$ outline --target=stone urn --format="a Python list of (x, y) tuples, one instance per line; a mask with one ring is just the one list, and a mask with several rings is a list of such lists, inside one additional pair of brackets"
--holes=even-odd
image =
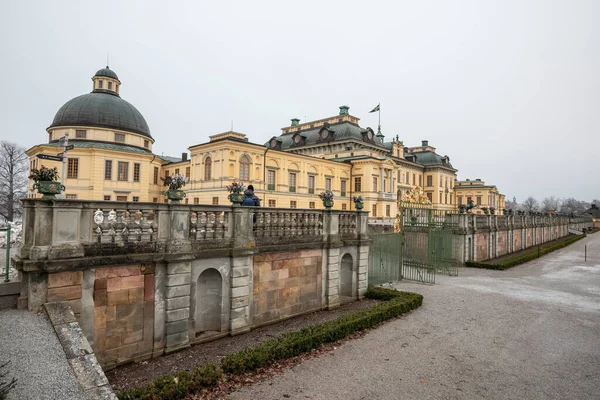
[(362, 201), (356, 201), (354, 202), (356, 210), (362, 210), (364, 207), (364, 202)]
[(489, 210), (491, 214), (491, 215), (495, 215), (495, 210), (496, 212), (495, 208), (490, 208)]
[(483, 207), (480, 209), (482, 209), (485, 215), (489, 215), (489, 209), (487, 207)]
[(241, 205), (243, 202), (245, 197), (243, 193), (230, 193), (228, 197), (228, 198), (233, 204), (237, 204)]
[(329, 210), (330, 209), (333, 207), (334, 203), (333, 199), (329, 200), (325, 199), (323, 199), (323, 204), (325, 208)]
[(38, 193), (42, 194), (42, 199), (55, 199), (55, 195), (59, 194), (65, 190), (65, 186), (59, 182), (53, 181), (39, 181), (34, 184), (33, 189), (37, 189)]
[(174, 190), (170, 189), (165, 192), (165, 193), (167, 197), (171, 202), (175, 204), (180, 203), (183, 198), (185, 198), (185, 191), (181, 190)]
[(458, 208), (459, 214), (464, 214), (466, 211), (466, 206), (464, 205), (460, 205)]

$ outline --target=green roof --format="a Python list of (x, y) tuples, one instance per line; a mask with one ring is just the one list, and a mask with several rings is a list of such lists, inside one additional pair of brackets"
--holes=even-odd
[[(68, 145), (72, 145), (76, 148), (95, 148), (107, 150), (119, 151), (140, 154), (146, 154), (151, 155), (152, 153), (148, 150), (142, 148), (131, 146), (113, 143), (93, 141), (79, 140), (71, 140)], [(61, 148), (63, 146), (57, 141), (53, 141), (45, 145)]]

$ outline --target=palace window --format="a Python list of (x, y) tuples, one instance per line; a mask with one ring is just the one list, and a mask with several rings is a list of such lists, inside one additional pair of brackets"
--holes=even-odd
[(419, 175), (419, 186), (422, 186), (422, 177), (423, 176)]
[(427, 193), (428, 200), (431, 202), (433, 202), (432, 193)]
[(431, 175), (428, 175), (427, 178), (427, 186), (429, 187), (433, 186), (432, 182), (433, 178)]
[(332, 186), (332, 182), (331, 178), (326, 178), (325, 181), (325, 189), (327, 190), (331, 190)]
[(372, 209), (372, 216), (375, 217), (377, 216), (377, 208), (376, 204), (373, 204)]
[(149, 142), (148, 140), (144, 140), (144, 146), (145, 148), (149, 148)]
[(309, 208), (311, 209), (315, 209), (315, 202), (309, 202)]
[(219, 203), (219, 198), (217, 197), (212, 197), (212, 204), (214, 205), (218, 205)]
[(346, 191), (347, 181), (342, 179), (340, 182), (341, 197), (342, 196), (346, 196)]
[(362, 191), (361, 178), (362, 177), (355, 177), (354, 183), (355, 187), (355, 192), (360, 192)]
[(108, 84), (108, 89), (111, 90), (112, 90), (112, 82), (109, 81)]
[(76, 133), (75, 137), (79, 139), (85, 139), (87, 136), (87, 131), (85, 130), (76, 130), (75, 135)]
[(250, 160), (245, 154), (240, 160), (240, 180), (243, 181), (248, 181), (250, 176)]
[(276, 200), (272, 199), (269, 199), (268, 202), (268, 206), (271, 207), (276, 207)]
[(133, 196), (132, 200), (134, 201), (132, 202), (139, 202), (139, 196)]
[(127, 196), (117, 196), (117, 201), (127, 201)]
[(78, 163), (79, 159), (77, 158), (68, 158), (68, 165), (67, 178), (72, 179), (77, 179), (78, 177)]
[(112, 180), (112, 164), (113, 166), (112, 160), (105, 160), (105, 180)]
[(179, 175), (180, 171), (179, 168), (176, 168), (175, 171), (175, 175)]
[(309, 175), (308, 178), (308, 193), (310, 194), (314, 194), (315, 190), (315, 176), (313, 175)]
[(413, 177), (412, 182), (413, 186), (417, 185), (416, 184), (416, 176), (414, 173), (412, 176), (412, 179)]
[(477, 205), (481, 205), (482, 203), (482, 196), (476, 196), (476, 203)]
[(390, 205), (386, 205), (386, 217), (390, 217), (390, 212), (391, 210)]
[(189, 198), (186, 197), (185, 200), (185, 204), (188, 204), (189, 202)]
[(118, 178), (116, 178), (120, 181), (127, 181), (128, 179), (128, 169), (129, 163), (127, 162), (119, 161), (118, 164)]
[(111, 199), (111, 195), (104, 195), (103, 198), (104, 201), (110, 201)]
[(77, 194), (66, 194), (66, 199), (71, 200), (76, 200), (77, 198)]
[(296, 173), (289, 173), (289, 191), (292, 192), (296, 192)]
[(140, 163), (134, 163), (133, 181), (135, 182), (139, 182), (140, 180), (140, 167), (141, 167)]
[(186, 167), (186, 171), (185, 176), (188, 178), (190, 178), (191, 169), (190, 167)]
[(153, 203), (157, 203), (158, 202), (158, 198), (157, 197), (153, 197)]
[(372, 188), (373, 188), (372, 191), (376, 192), (378, 189), (378, 179), (377, 177), (373, 177)]
[(344, 203), (342, 205), (342, 210), (347, 210), (347, 205), (348, 204)]
[(277, 171), (272, 170), (268, 170), (267, 173), (267, 180), (268, 184), (267, 189), (270, 190), (275, 190), (276, 172)]
[(290, 203), (290, 208), (297, 208), (297, 201), (295, 200), (291, 200)]
[(440, 192), (439, 195), (439, 203), (442, 204), (442, 192)]
[(211, 180), (212, 174), (212, 161), (211, 157), (207, 157), (205, 160), (204, 165), (204, 180)]
[(197, 205), (199, 204), (199, 199), (200, 198), (196, 197), (194, 199), (194, 204)]
[(463, 204), (462, 201), (462, 196), (458, 196), (458, 205), (462, 205)]
[(157, 185), (158, 184), (159, 174), (159, 169), (158, 167), (154, 167), (154, 173), (153, 180), (153, 184)]
[(409, 185), (410, 185), (410, 174), (407, 170), (406, 175), (406, 184)]
[(117, 142), (124, 143), (125, 141), (125, 134), (117, 133), (115, 133), (114, 136), (114, 141)]
[(98, 86), (101, 90), (103, 87), (103, 82), (104, 81), (100, 80), (98, 82)]

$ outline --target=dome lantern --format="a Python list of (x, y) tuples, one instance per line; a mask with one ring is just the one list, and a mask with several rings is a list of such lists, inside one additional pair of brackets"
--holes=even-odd
[(108, 67), (110, 66), (106, 66), (106, 68), (100, 69), (96, 73), (92, 78), (93, 84), (93, 92), (103, 92), (113, 94), (118, 96), (121, 82), (118, 78), (117, 74)]

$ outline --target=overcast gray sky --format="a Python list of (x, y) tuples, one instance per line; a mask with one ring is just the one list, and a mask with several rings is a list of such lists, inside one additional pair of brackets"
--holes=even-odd
[(496, 186), (510, 198), (570, 196), (589, 201), (600, 196), (600, 0), (403, 1), (173, 1), (10, 1), (0, 4), (0, 105), (1, 139), (15, 141), (27, 147), (47, 140), (46, 130), (60, 106), (73, 97), (91, 91), (91, 76), (106, 64), (106, 56), (110, 51), (110, 66), (122, 80), (121, 96), (142, 111), (156, 141), (154, 149), (157, 154), (178, 155), (190, 145), (208, 141), (208, 135), (228, 130), (234, 119), (234, 130), (247, 134), (251, 142), (264, 143), (295, 117), (312, 120), (334, 115), (342, 104), (350, 105), (350, 113), (361, 118), (361, 125), (376, 128), (378, 115), (367, 112), (380, 102), (383, 131), (389, 137), (397, 135), (410, 147), (427, 138), (440, 154), (450, 156), (460, 178), (480, 178)]

